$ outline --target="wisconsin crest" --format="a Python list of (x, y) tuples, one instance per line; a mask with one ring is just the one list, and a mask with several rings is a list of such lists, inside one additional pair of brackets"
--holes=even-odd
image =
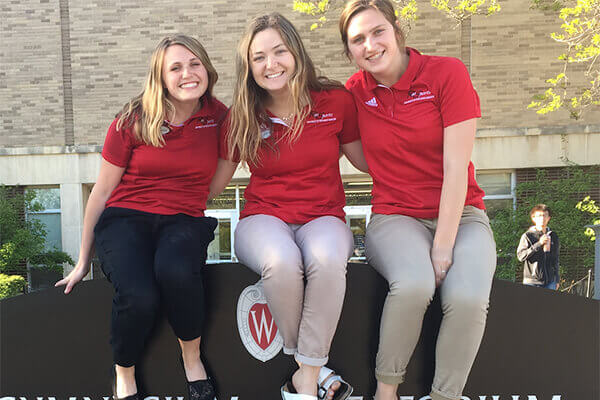
[(265, 362), (275, 357), (281, 350), (283, 346), (283, 339), (280, 334), (268, 307), (263, 291), (261, 281), (245, 288), (240, 295), (237, 307), (237, 319), (239, 335), (242, 342), (249, 353), (255, 358), (263, 362)]

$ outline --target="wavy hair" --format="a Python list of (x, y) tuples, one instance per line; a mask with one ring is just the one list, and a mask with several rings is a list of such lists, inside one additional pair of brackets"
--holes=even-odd
[(160, 131), (161, 127), (169, 113), (174, 113), (175, 107), (167, 98), (167, 91), (163, 83), (163, 64), (165, 52), (170, 46), (177, 45), (184, 46), (200, 60), (207, 71), (208, 79), (208, 85), (206, 91), (200, 99), (201, 103), (212, 98), (212, 90), (218, 79), (218, 75), (205, 49), (199, 41), (193, 37), (181, 34), (164, 37), (152, 53), (150, 64), (143, 91), (124, 105), (118, 117), (117, 129), (124, 127), (133, 127), (133, 132), (136, 138), (148, 145), (159, 147), (164, 146), (164, 138)]
[(314, 65), (303, 44), (299, 34), (290, 21), (277, 12), (252, 19), (239, 43), (236, 59), (236, 85), (234, 91), (233, 102), (230, 112), (228, 136), (229, 156), (237, 155), (242, 162), (249, 164), (260, 164), (259, 150), (263, 142), (261, 125), (270, 122), (265, 109), (265, 101), (269, 98), (269, 94), (254, 81), (250, 64), (250, 47), (256, 34), (267, 29), (273, 29), (278, 32), (287, 48), (294, 57), (296, 67), (289, 79), (288, 84), (293, 101), (294, 123), (279, 140), (287, 139), (290, 144), (297, 140), (300, 135), (305, 120), (312, 108), (310, 91), (318, 91), (344, 87), (341, 83), (318, 76)]

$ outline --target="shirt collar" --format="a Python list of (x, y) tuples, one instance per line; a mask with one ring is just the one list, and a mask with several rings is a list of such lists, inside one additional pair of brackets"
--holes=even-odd
[[(390, 87), (399, 90), (408, 90), (420, 71), (423, 60), (423, 57), (420, 52), (415, 49), (406, 46), (409, 56), (409, 63), (406, 70), (397, 82)], [(373, 91), (376, 87), (381, 85), (371, 74), (362, 70), (365, 81), (366, 90)]]
[(215, 107), (214, 108), (214, 103), (211, 97), (205, 96), (206, 97), (203, 96), (200, 101), (201, 101), (201, 108), (195, 113), (190, 117), (190, 120), (194, 118), (199, 118), (204, 117), (213, 116), (214, 111)]

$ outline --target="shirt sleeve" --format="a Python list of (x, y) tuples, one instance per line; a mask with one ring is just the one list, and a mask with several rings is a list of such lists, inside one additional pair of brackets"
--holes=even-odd
[(467, 69), (461, 61), (455, 58), (445, 58), (445, 63), (440, 66), (443, 76), (440, 89), (440, 109), (444, 128), (469, 119), (481, 117), (480, 104), (479, 97), (473, 86)]
[(517, 249), (517, 259), (521, 262), (523, 262), (530, 259), (534, 254), (542, 249), (541, 244), (537, 241), (532, 244), (528, 240), (526, 232), (521, 237), (520, 242)]
[(360, 138), (358, 126), (357, 111), (353, 96), (348, 91), (343, 91), (343, 113), (344, 117), (342, 130), (339, 135), (340, 144), (345, 144), (360, 140)]
[(131, 157), (134, 142), (130, 130), (123, 127), (119, 130), (116, 129), (118, 118), (113, 121), (108, 130), (105, 140), (102, 152), (102, 156), (104, 159), (112, 164), (122, 168), (126, 168)]

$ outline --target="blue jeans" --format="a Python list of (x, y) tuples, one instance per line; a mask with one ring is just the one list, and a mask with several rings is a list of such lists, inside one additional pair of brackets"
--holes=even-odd
[(540, 284), (524, 283), (525, 285), (538, 287), (554, 290), (558, 289), (557, 288), (557, 284), (556, 280), (545, 285), (544, 284)]

